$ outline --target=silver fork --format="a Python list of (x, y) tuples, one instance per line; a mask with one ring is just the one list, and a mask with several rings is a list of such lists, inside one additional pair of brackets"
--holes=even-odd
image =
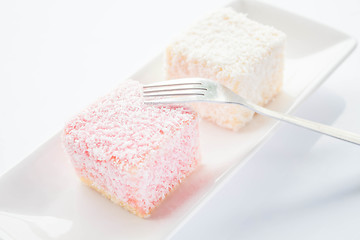
[(206, 102), (219, 103), (236, 104), (244, 106), (260, 114), (293, 124), (302, 127), (336, 138), (356, 144), (360, 145), (360, 135), (354, 134), (354, 133), (342, 130), (326, 125), (285, 114), (270, 110), (250, 102), (236, 94), (226, 87), (212, 80), (201, 78), (185, 78), (183, 79), (169, 80), (146, 85), (143, 88), (144, 95), (146, 104), (171, 104), (195, 102)]

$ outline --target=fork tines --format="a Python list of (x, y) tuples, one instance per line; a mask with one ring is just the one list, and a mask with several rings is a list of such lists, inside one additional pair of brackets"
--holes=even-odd
[(153, 97), (152, 98), (158, 97), (189, 96), (204, 96), (206, 89), (201, 82), (195, 79), (188, 78), (190, 79), (182, 79), (163, 81), (143, 86), (143, 93), (145, 98)]

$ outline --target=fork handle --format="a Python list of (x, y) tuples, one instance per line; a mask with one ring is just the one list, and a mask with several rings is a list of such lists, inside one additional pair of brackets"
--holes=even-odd
[(245, 103), (240, 104), (247, 106), (252, 110), (260, 114), (277, 119), (283, 121), (302, 127), (336, 138), (355, 144), (360, 145), (360, 135), (352, 133), (353, 132), (346, 131), (327, 125), (315, 122), (285, 114), (270, 110), (254, 104), (250, 103)]

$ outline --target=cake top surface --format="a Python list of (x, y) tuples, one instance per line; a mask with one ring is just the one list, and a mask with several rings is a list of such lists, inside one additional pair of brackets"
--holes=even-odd
[(132, 166), (136, 165), (143, 160), (145, 156), (159, 147), (167, 137), (171, 137), (175, 132), (183, 127), (185, 123), (195, 120), (197, 116), (190, 109), (181, 106), (159, 105), (145, 105), (143, 101), (142, 90), (142, 85), (138, 82), (131, 80), (127, 80), (120, 85), (117, 89), (97, 101), (75, 117), (66, 124), (64, 138), (68, 145), (73, 147), (72, 151), (79, 151), (98, 161), (112, 161), (117, 164)]
[(238, 70), (246, 72), (248, 67), (261, 60), (264, 56), (269, 55), (271, 50), (275, 47), (284, 43), (286, 35), (273, 27), (261, 24), (252, 20), (248, 19), (246, 15), (235, 11), (231, 8), (223, 8), (211, 13), (193, 25), (185, 32), (178, 37), (170, 46), (177, 52), (179, 52), (188, 58), (203, 62), (208, 65), (214, 64), (219, 66), (237, 64)]

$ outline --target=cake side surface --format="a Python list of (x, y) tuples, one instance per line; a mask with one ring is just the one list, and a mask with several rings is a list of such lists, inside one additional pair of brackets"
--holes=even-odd
[(71, 120), (65, 127), (63, 138), (65, 148), (78, 174), (83, 181), (115, 202), (121, 205), (130, 211), (142, 217), (148, 216), (177, 184), (192, 172), (200, 159), (199, 150), (198, 127), (198, 120), (197, 115), (187, 108), (179, 106), (150, 106), (144, 105), (142, 95), (142, 86), (136, 81), (127, 81), (117, 89), (101, 99)]
[[(187, 31), (174, 40), (166, 49), (165, 55), (166, 71), (166, 78), (171, 79), (191, 77), (202, 77), (215, 80), (226, 86), (241, 96), (255, 103), (263, 105), (270, 101), (281, 90), (283, 75), (285, 34), (272, 27), (258, 23), (247, 18), (244, 14), (238, 13), (228, 7), (217, 11), (209, 15), (195, 24)], [(238, 130), (253, 118), (254, 112), (238, 106), (217, 105), (203, 103), (194, 105), (194, 109), (203, 117), (210, 120), (223, 127)]]

